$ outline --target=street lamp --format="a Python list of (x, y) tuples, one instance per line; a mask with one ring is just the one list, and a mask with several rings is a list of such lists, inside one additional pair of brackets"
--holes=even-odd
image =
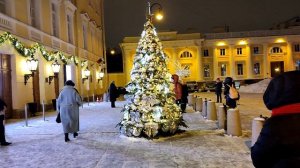
[(82, 79), (82, 83), (84, 83), (84, 81), (88, 79), (90, 75), (90, 69), (89, 71), (88, 67), (83, 71), (85, 72), (83, 72), (85, 77), (83, 78)]
[(34, 73), (37, 69), (38, 65), (38, 61), (36, 58), (35, 60), (33, 56), (30, 57), (30, 58), (26, 60), (26, 64), (28, 69), (33, 73), (29, 74), (24, 74), (24, 83), (26, 86), (28, 79), (29, 81), (29, 78), (34, 76)]
[(50, 85), (53, 79), (56, 78), (57, 78), (58, 74), (60, 70), (60, 65), (56, 59), (52, 64), (51, 66), (52, 68), (53, 73), (54, 71), (54, 76), (50, 76), (48, 77), (48, 81), (49, 85)]
[[(149, 1), (148, 3), (148, 11), (147, 18), (148, 16), (151, 20), (152, 22), (152, 17), (154, 14), (155, 18), (159, 21), (162, 20), (164, 16), (162, 10), (162, 5), (158, 3), (154, 3), (151, 5)], [(153, 14), (152, 14), (154, 7), (157, 7), (158, 11)]]
[(98, 84), (101, 80), (102, 82), (102, 80), (104, 76), (104, 72), (100, 71), (102, 72), (99, 72), (98, 77)]

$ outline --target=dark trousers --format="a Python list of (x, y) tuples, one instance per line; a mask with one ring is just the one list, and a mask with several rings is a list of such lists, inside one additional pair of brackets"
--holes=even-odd
[(115, 107), (115, 101), (111, 101), (111, 107)]
[(222, 96), (221, 95), (223, 94), (219, 93), (216, 93), (217, 97), (217, 103), (222, 103)]
[(0, 115), (0, 143), (2, 143), (6, 142), (5, 135), (5, 128), (3, 124), (4, 119), (4, 115)]
[(182, 102), (181, 105), (182, 114), (183, 113), (185, 113), (186, 107), (186, 103)]

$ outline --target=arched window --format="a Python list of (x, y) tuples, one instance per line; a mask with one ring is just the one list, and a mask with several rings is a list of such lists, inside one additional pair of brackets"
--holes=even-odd
[(283, 52), (281, 48), (279, 47), (273, 47), (271, 51), (273, 53), (282, 53)]
[(192, 54), (190, 52), (186, 51), (184, 51), (180, 56), (180, 58), (192, 58)]

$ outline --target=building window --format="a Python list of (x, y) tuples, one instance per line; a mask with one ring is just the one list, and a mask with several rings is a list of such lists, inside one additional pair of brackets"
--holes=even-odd
[(210, 77), (210, 68), (209, 64), (205, 64), (204, 67), (204, 77)]
[(220, 49), (220, 55), (223, 56), (226, 54), (225, 51), (224, 47), (223, 49)]
[(254, 66), (254, 73), (255, 75), (259, 75), (260, 73), (260, 63), (255, 63)]
[(300, 45), (299, 44), (295, 44), (294, 47), (294, 51), (296, 52), (300, 52)]
[(205, 57), (209, 56), (209, 50), (205, 49), (204, 51), (203, 49), (203, 56)]
[(69, 15), (67, 15), (67, 22), (68, 36), (68, 42), (72, 44), (73, 44), (73, 21), (71, 16)]
[(87, 49), (87, 29), (86, 25), (83, 25), (83, 45), (84, 49)]
[(226, 76), (226, 64), (221, 64), (221, 76)]
[(242, 55), (242, 48), (237, 48), (237, 55)]
[(238, 75), (243, 75), (243, 64), (237, 64)]
[(58, 25), (59, 27), (58, 20), (58, 12), (57, 8), (58, 9), (56, 4), (52, 3), (51, 6), (52, 22), (53, 35), (56, 37), (59, 37), (59, 30)]
[(282, 49), (279, 47), (273, 47), (272, 49), (272, 53), (282, 53)]
[(39, 11), (38, 12), (39, 8), (36, 0), (30, 0), (30, 13), (31, 25), (36, 28), (39, 29), (40, 29), (40, 25), (39, 18), (40, 18)]
[(259, 54), (259, 47), (253, 47), (253, 53), (255, 54)]
[(192, 54), (190, 52), (186, 51), (184, 51), (180, 56), (180, 58), (192, 58)]
[(0, 12), (4, 14), (6, 14), (6, 4), (5, 6), (6, 2), (5, 1), (7, 0), (0, 0)]

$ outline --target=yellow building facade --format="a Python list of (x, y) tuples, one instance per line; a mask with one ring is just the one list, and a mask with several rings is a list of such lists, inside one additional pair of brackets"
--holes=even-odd
[[(1, 64), (0, 85), (0, 96), (8, 105), (7, 117), (20, 117), (24, 115), (24, 110), (27, 103), (36, 103), (39, 111), (41, 111), (41, 104), (51, 105), (53, 99), (56, 99), (66, 80), (73, 80), (82, 97), (88, 101), (95, 99), (101, 95), (107, 87), (104, 82), (107, 75), (100, 77), (99, 74), (105, 71), (105, 47), (104, 36), (103, 13), (103, 0), (0, 0), (0, 60)], [(29, 71), (27, 61), (31, 58), (38, 59), (38, 66), (36, 71)], [(61, 65), (59, 73), (54, 73), (52, 69), (52, 64), (56, 62)], [(84, 74), (88, 69), (90, 73), (89, 77)]]
[[(300, 63), (300, 27), (295, 27), (292, 29), (270, 30), (239, 32), (212, 33), (202, 34), (198, 33), (182, 34), (175, 32), (162, 32), (157, 34), (163, 45), (164, 52), (168, 57), (167, 61), (169, 72), (173, 74), (178, 71), (178, 64), (183, 68), (188, 69), (190, 74), (181, 78), (187, 82), (208, 82), (216, 80), (219, 76), (222, 80), (228, 76), (233, 77), (234, 80), (238, 81), (269, 78), (275, 76), (283, 72), (299, 69)], [(130, 74), (133, 64), (133, 60), (138, 41), (140, 37), (125, 37), (120, 45), (121, 46), (124, 62), (124, 72), (125, 80), (124, 85), (130, 81)]]

